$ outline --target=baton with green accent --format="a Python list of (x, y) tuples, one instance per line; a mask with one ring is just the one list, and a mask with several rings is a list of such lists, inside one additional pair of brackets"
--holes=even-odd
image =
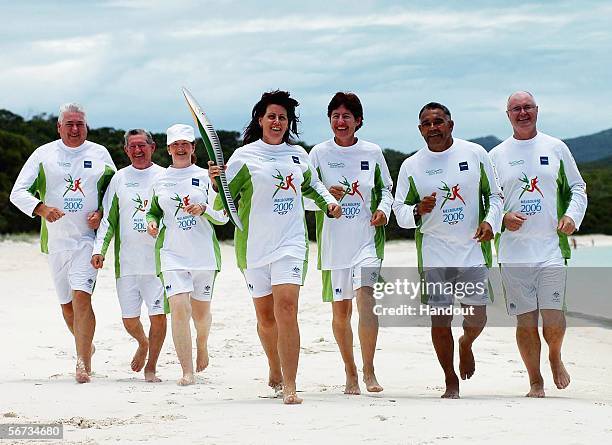
[(210, 160), (214, 161), (216, 165), (220, 167), (220, 174), (215, 179), (223, 205), (231, 221), (240, 230), (244, 230), (234, 202), (230, 192), (225, 172), (225, 164), (222, 150), (218, 136), (212, 125), (204, 112), (195, 99), (186, 88), (182, 87), (182, 91), (192, 114), (197, 125), (208, 155)]

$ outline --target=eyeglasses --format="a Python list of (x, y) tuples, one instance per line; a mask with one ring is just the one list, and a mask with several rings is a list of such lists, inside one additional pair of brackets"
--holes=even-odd
[(527, 104), (529, 105), (521, 106), (516, 106), (508, 110), (510, 112), (514, 114), (518, 114), (522, 111), (528, 113), (536, 109), (537, 107), (538, 106)]
[(126, 147), (130, 150), (134, 150), (137, 148), (141, 149), (141, 150), (148, 146), (148, 144), (141, 143), (139, 144), (131, 144)]

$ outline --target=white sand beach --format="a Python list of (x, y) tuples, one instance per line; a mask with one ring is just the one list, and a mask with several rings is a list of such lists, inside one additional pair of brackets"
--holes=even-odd
[[(381, 328), (376, 359), (377, 375), (385, 390), (381, 394), (343, 395), (344, 369), (331, 331), (331, 307), (320, 300), (320, 273), (316, 270), (315, 245), (311, 246), (311, 266), (301, 294), (299, 316), (302, 346), (297, 384), (305, 403), (299, 406), (284, 406), (267, 386), (267, 362), (257, 336), (254, 310), (235, 262), (231, 244), (222, 244), (223, 269), (217, 280), (213, 305), (213, 323), (209, 342), (210, 366), (198, 378), (196, 386), (178, 387), (174, 381), (181, 375), (169, 328), (158, 370), (163, 383), (145, 383), (142, 375), (130, 371), (130, 362), (136, 346), (122, 326), (110, 260), (100, 274), (93, 299), (97, 322), (93, 367), (95, 374), (90, 384), (80, 385), (74, 382), (75, 344), (65, 327), (44, 256), (38, 252), (36, 241), (0, 241), (0, 279), (5, 291), (0, 311), (0, 423), (63, 422), (65, 443), (105, 443), (110, 442), (270, 444), (279, 443), (445, 443), (449, 441), (477, 443), (610, 443), (612, 436), (612, 330), (601, 327), (570, 328), (565, 339), (563, 358), (573, 381), (564, 391), (555, 389), (543, 346), (542, 368), (546, 384), (547, 399), (527, 399), (528, 379), (516, 346), (513, 328), (486, 328), (474, 347), (477, 363), (476, 375), (461, 385), (461, 400), (441, 400), (443, 377), (431, 344), (428, 328)], [(384, 265), (415, 265), (416, 254), (413, 241), (389, 242)], [(612, 237), (595, 236), (596, 245), (612, 245)], [(355, 355), (360, 368), (360, 355), (355, 325)], [(592, 244), (586, 236), (579, 243)]]

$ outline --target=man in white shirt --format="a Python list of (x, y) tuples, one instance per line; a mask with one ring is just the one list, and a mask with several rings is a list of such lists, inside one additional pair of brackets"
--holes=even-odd
[[(107, 250), (114, 236), (114, 259), (117, 293), (122, 313), (122, 318), (125, 329), (138, 343), (138, 348), (131, 362), (131, 369), (138, 373), (144, 368), (144, 379), (149, 382), (158, 382), (162, 381), (156, 376), (156, 365), (166, 334), (166, 316), (164, 312), (164, 291), (161, 281), (156, 275), (155, 252), (155, 240), (146, 233), (146, 214), (150, 207), (152, 199), (152, 188), (159, 177), (165, 173), (165, 169), (151, 162), (156, 146), (151, 134), (143, 129), (131, 129), (124, 134), (124, 149), (132, 164), (116, 172), (112, 179), (104, 197), (104, 214), (96, 237), (91, 262), (95, 269), (102, 268)], [(140, 318), (141, 309), (143, 301), (147, 307), (150, 323), (149, 336), (145, 334)]]
[(115, 170), (114, 164), (106, 148), (86, 140), (87, 126), (85, 111), (79, 104), (71, 103), (61, 106), (57, 126), (61, 138), (37, 148), (28, 159), (17, 178), (10, 196), (10, 201), (28, 216), (41, 216), (41, 252), (46, 253), (65, 321), (70, 331), (74, 334), (77, 354), (76, 379), (80, 384), (90, 382), (92, 343), (95, 327), (95, 317), (91, 304), (91, 296), (96, 280), (97, 272), (90, 263), (95, 233), (100, 221), (101, 214), (98, 210), (101, 206), (102, 197)]
[[(398, 224), (405, 228), (416, 228), (415, 236), (417, 248), (419, 271), (426, 285), (424, 293), (422, 288), (422, 302), (430, 308), (432, 342), (445, 376), (446, 390), (441, 398), (459, 398), (459, 379), (454, 368), (454, 342), (451, 328), (453, 303), (455, 298), (459, 299), (464, 310), (463, 335), (459, 340), (459, 371), (462, 379), (470, 379), (475, 371), (475, 361), (472, 351), (472, 344), (482, 331), (486, 323), (486, 306), (491, 300), (488, 290), (488, 269), (492, 263), (491, 240), (500, 225), (502, 205), (501, 191), (496, 181), (492, 163), (484, 148), (478, 145), (452, 136), (454, 126), (449, 109), (441, 104), (433, 102), (425, 105), (419, 113), (419, 130), (427, 145), (404, 161), (400, 169), (393, 208)], [(460, 291), (464, 286), (473, 290), (468, 293)], [(441, 292), (441, 287), (451, 290)]]
[(565, 330), (565, 293), (566, 271), (565, 264), (571, 253), (567, 237), (580, 226), (587, 207), (586, 185), (567, 146), (560, 140), (537, 131), (538, 107), (532, 94), (523, 90), (510, 95), (507, 104), (507, 114), (513, 129), (513, 135), (491, 150), (491, 155), (505, 196), (503, 226), (496, 242), (508, 313), (517, 316), (516, 336), (519, 349), (530, 378), (528, 397), (545, 397), (544, 384), (540, 369), (541, 342), (538, 330), (539, 312), (543, 321), (543, 336), (549, 347), (549, 359), (554, 381), (558, 389), (565, 389), (570, 383), (570, 377), (561, 359), (561, 348)]

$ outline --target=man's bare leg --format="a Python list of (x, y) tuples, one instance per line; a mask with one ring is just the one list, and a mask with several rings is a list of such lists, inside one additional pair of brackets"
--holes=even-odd
[(353, 348), (353, 335), (351, 326), (352, 300), (332, 301), (332, 311), (333, 315), (332, 322), (332, 330), (340, 351), (342, 359), (344, 363), (346, 377), (346, 381), (344, 393), (347, 394), (359, 395), (360, 391), (357, 371), (354, 359)]
[(436, 352), (438, 360), (445, 374), (445, 382), (446, 388), (445, 393), (440, 397), (444, 398), (459, 399), (459, 379), (455, 372), (453, 363), (454, 353), (454, 343), (451, 326), (452, 316), (438, 315), (431, 315), (432, 322), (431, 335), (434, 348)]
[(74, 313), (74, 332), (77, 356), (77, 360), (75, 378), (78, 383), (86, 383), (90, 381), (91, 366), (92, 344), (95, 328), (95, 316), (91, 304), (91, 294), (77, 290), (73, 292), (73, 298), (72, 305)]
[(138, 343), (138, 347), (131, 362), (131, 369), (136, 372), (140, 372), (144, 366), (147, 356), (149, 346), (149, 342), (139, 317), (134, 317), (132, 318), (123, 318), (123, 323), (126, 330)]
[(176, 382), (180, 386), (184, 386), (194, 384), (195, 380), (193, 369), (192, 348), (192, 342), (190, 326), (191, 310), (190, 298), (189, 293), (182, 293), (171, 296), (169, 300), (171, 311), (171, 322), (173, 341), (178, 358), (182, 368), (183, 376)]
[(297, 317), (299, 290), (299, 285), (291, 284), (273, 285), (274, 314), (277, 323), (278, 335), (278, 351), (280, 359), (283, 378), (283, 400), (285, 404), (300, 404), (304, 400), (296, 395), (296, 380), (299, 357), (300, 345), (300, 335)]
[(208, 301), (199, 301), (191, 298), (192, 316), (197, 333), (196, 342), (197, 349), (196, 364), (196, 372), (200, 372), (207, 368), (209, 363), (209, 358), (207, 344), (212, 320), (212, 316), (210, 308), (212, 302)]
[(358, 334), (359, 334), (363, 364), (363, 380), (366, 385), (367, 392), (380, 392), (384, 389), (378, 382), (374, 370), (374, 357), (376, 348), (379, 324), (378, 323), (378, 318), (374, 312), (375, 300), (373, 296), (373, 287), (363, 286), (357, 290), (357, 304), (359, 315)]
[(159, 315), (154, 315), (150, 316), (149, 345), (148, 358), (147, 363), (144, 369), (145, 380), (148, 382), (162, 382), (156, 375), (156, 365), (166, 336), (167, 324), (166, 314), (161, 314)]
[(74, 335), (74, 313), (73, 309), (72, 302), (68, 302), (70, 303), (60, 305), (62, 310), (62, 314), (66, 324), (68, 328), (72, 335)]
[(565, 389), (570, 383), (570, 376), (565, 368), (561, 358), (561, 350), (566, 328), (566, 321), (564, 313), (560, 310), (544, 309), (541, 312), (543, 323), (543, 336), (549, 347), (549, 359), (554, 381), (558, 389)]
[(254, 298), (253, 301), (255, 308), (257, 320), (257, 331), (269, 364), (269, 380), (268, 385), (276, 391), (281, 391), (283, 386), (283, 378), (280, 358), (278, 352), (278, 331), (276, 321), (274, 314), (274, 302), (272, 294), (259, 298)]
[(470, 307), (473, 308), (473, 315), (464, 315), (463, 327), (464, 333), (460, 338), (458, 342), (459, 348), (460, 363), (459, 364), (460, 376), (462, 380), (470, 379), (475, 371), (475, 361), (472, 349), (472, 345), (476, 338), (480, 335), (486, 324), (487, 318), (485, 305), (477, 306), (461, 304), (462, 308), (466, 309)]
[(540, 372), (540, 359), (541, 343), (538, 328), (538, 311), (536, 310), (523, 314), (517, 315), (517, 323), (516, 336), (518, 348), (528, 373), (530, 382), (530, 391), (525, 395), (528, 397), (540, 398), (545, 397), (543, 377)]

